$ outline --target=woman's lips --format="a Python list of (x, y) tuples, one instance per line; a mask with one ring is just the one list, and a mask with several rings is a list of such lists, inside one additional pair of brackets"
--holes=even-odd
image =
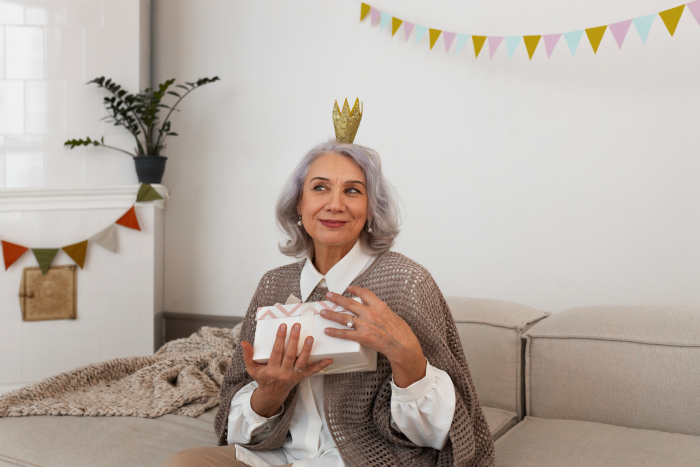
[(321, 220), (320, 221), (324, 226), (332, 228), (336, 228), (344, 226), (347, 222), (345, 221), (322, 220)]

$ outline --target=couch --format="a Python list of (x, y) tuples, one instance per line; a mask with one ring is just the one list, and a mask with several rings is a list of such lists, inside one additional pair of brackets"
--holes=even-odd
[[(561, 466), (700, 466), (700, 308), (680, 307), (583, 307), (550, 314), (525, 305), (505, 301), (460, 297), (446, 297), (455, 319), (474, 383), (496, 446), (496, 463), (498, 467)], [(36, 416), (0, 419), (0, 466), (159, 466), (171, 453), (191, 447), (217, 445), (213, 430), (214, 407), (196, 419), (170, 414), (157, 419)]]
[(526, 412), (524, 419), (496, 440), (496, 464), (500, 467), (619, 466), (700, 467), (700, 307), (660, 306), (588, 306), (560, 311), (535, 324), (522, 334), (526, 340), (524, 377)]

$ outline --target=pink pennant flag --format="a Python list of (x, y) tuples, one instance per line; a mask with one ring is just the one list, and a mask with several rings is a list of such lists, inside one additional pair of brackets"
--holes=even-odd
[(443, 31), (443, 35), (445, 43), (446, 51), (449, 52), (450, 47), (454, 40), (456, 36), (456, 33), (452, 32)]
[(686, 4), (686, 6), (691, 12), (694, 17), (698, 23), (699, 25), (700, 23), (700, 0), (696, 0)]
[(375, 8), (371, 6), (370, 15), (371, 13), (372, 26), (375, 26), (379, 24), (381, 16), (381, 12)]
[(490, 57), (492, 59), (494, 55), (504, 38), (503, 36), (488, 36), (489, 51)]
[(543, 35), (547, 57), (550, 58), (553, 51), (558, 42), (562, 35), (561, 33), (556, 34)]
[(405, 21), (404, 20), (403, 25), (405, 34), (405, 38), (407, 42), (411, 34), (416, 24)]
[(612, 24), (608, 26), (612, 33), (614, 37), (619, 49), (621, 49), (623, 43), (630, 26), (632, 22), (632, 19)]

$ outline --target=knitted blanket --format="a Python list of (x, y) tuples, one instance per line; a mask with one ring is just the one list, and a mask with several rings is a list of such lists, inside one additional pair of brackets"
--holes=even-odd
[(93, 364), (72, 370), (16, 390), (0, 397), (0, 417), (15, 417), (35, 415), (124, 416), (155, 418), (165, 414), (177, 414), (196, 417), (219, 403), (220, 386), (238, 343), (234, 341), (239, 329), (238, 325), (233, 334), (231, 329), (204, 327), (189, 337), (168, 342), (152, 356), (121, 358)]

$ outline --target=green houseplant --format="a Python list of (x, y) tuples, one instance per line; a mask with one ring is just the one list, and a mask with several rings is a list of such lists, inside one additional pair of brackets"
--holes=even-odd
[[(98, 87), (106, 89), (111, 95), (104, 97), (103, 103), (109, 114), (104, 120), (125, 128), (134, 136), (136, 143), (134, 153), (104, 144), (104, 137), (94, 140), (90, 138), (68, 140), (63, 144), (70, 149), (80, 146), (101, 146), (122, 152), (133, 157), (140, 183), (161, 183), (167, 157), (162, 155), (169, 136), (178, 136), (171, 128), (171, 116), (182, 100), (194, 90), (202, 86), (220, 80), (217, 76), (210, 78), (201, 78), (194, 82), (187, 82), (175, 85), (179, 92), (172, 89), (175, 79), (168, 80), (158, 85), (157, 89), (148, 88), (138, 94), (131, 94), (110, 79), (101, 77), (91, 80), (87, 84), (95, 83)], [(167, 94), (178, 99), (171, 106), (162, 102)], [(159, 113), (164, 109), (168, 111), (162, 122)]]

